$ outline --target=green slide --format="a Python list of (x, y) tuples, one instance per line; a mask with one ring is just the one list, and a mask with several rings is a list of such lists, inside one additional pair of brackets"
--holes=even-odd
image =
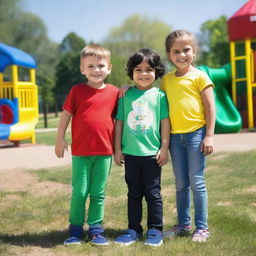
[(207, 66), (198, 66), (197, 68), (207, 73), (210, 78), (213, 82), (215, 86), (214, 91), (214, 95), (216, 107), (216, 120), (215, 133), (231, 133), (240, 132), (242, 125), (242, 120), (240, 115), (232, 100), (227, 88), (231, 83), (231, 67), (229, 63), (221, 68), (210, 68)]

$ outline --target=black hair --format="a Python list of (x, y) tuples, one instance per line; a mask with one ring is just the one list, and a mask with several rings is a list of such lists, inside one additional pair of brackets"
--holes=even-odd
[(154, 51), (154, 50), (147, 48), (142, 48), (134, 53), (129, 59), (127, 63), (127, 73), (131, 80), (132, 79), (133, 81), (133, 71), (137, 65), (138, 65), (144, 60), (146, 60), (151, 67), (155, 69), (155, 80), (156, 80), (160, 77), (162, 77), (165, 73), (165, 67), (162, 63), (159, 54)]

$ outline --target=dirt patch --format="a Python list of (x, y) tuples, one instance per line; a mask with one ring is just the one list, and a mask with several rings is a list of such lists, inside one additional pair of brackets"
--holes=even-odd
[(22, 197), (18, 195), (10, 194), (8, 195), (6, 195), (0, 202), (0, 207), (3, 208), (8, 208), (8, 207), (13, 205), (14, 204), (18, 204), (18, 201), (19, 203), (22, 199)]
[(35, 195), (40, 196), (46, 196), (55, 195), (56, 193), (69, 194), (71, 193), (71, 186), (69, 185), (58, 183), (47, 181), (45, 182), (43, 182), (35, 184), (28, 189), (27, 191)]
[(256, 193), (256, 186), (252, 186), (251, 188), (246, 189), (246, 192), (252, 193)]
[(228, 154), (230, 153), (222, 153), (220, 154), (216, 153), (218, 154), (213, 154), (209, 156), (211, 160), (215, 161), (216, 160), (221, 160), (230, 155)]
[(220, 201), (216, 204), (219, 206), (230, 206), (232, 203), (228, 201)]
[[(9, 192), (15, 192), (26, 191), (34, 195), (39, 196), (49, 196), (53, 194), (60, 193), (71, 194), (71, 186), (69, 185), (58, 183), (48, 181), (39, 183), (37, 175), (27, 171), (23, 170), (11, 170), (7, 172), (2, 172), (0, 176), (0, 191)], [(4, 201), (5, 201), (7, 197), (13, 197), (12, 200), (18, 200), (17, 196), (13, 195), (8, 195)]]
[(13, 192), (21, 191), (25, 191), (33, 185), (38, 182), (38, 180), (37, 176), (27, 172), (20, 170), (8, 170), (10, 171), (2, 172), (1, 171), (0, 180), (0, 191)]
[[(49, 250), (51, 249), (42, 248), (38, 247), (27, 247), (27, 248), (22, 250), (22, 251), (26, 251), (26, 252), (18, 254), (20, 256), (40, 256), (38, 255), (43, 256), (55, 256), (57, 255), (53, 253)], [(12, 255), (17, 255), (17, 252), (20, 251), (20, 247), (15, 246), (11, 251), (11, 252), (15, 253)]]
[(206, 166), (206, 172), (218, 171), (216, 170), (220, 169), (216, 167), (216, 165), (214, 166)]

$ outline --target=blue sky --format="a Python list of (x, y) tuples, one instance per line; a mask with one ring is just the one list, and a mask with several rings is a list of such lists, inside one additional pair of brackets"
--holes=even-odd
[(117, 27), (121, 25), (125, 19), (135, 13), (158, 19), (169, 25), (174, 29), (183, 28), (195, 33), (199, 31), (201, 24), (207, 20), (211, 19), (215, 19), (222, 15), (226, 15), (229, 18), (243, 5), (248, 1), (246, 0), (157, 0), (23, 0), (23, 10), (31, 12), (42, 18), (47, 28), (49, 37), (56, 42), (60, 42), (68, 33), (72, 31), (84, 38), (87, 42), (91, 40), (99, 42), (107, 36), (112, 27)]

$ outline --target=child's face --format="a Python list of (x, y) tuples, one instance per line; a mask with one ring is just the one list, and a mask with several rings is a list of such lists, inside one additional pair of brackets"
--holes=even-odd
[(190, 68), (192, 63), (195, 56), (195, 52), (191, 43), (191, 42), (190, 38), (186, 36), (182, 36), (182, 37), (177, 38), (173, 44), (168, 55), (168, 56), (170, 60), (176, 67), (179, 71), (183, 71), (185, 72), (189, 71)]
[(100, 86), (104, 83), (104, 79), (110, 74), (111, 70), (111, 66), (106, 58), (99, 58), (95, 56), (87, 56), (81, 60), (80, 69), (82, 74), (86, 76), (88, 80), (88, 84), (94, 86)]
[(133, 71), (133, 79), (136, 84), (138, 89), (143, 90), (147, 90), (151, 88), (153, 83), (155, 80), (155, 69), (150, 66), (146, 60), (143, 60), (140, 64), (135, 67)]

